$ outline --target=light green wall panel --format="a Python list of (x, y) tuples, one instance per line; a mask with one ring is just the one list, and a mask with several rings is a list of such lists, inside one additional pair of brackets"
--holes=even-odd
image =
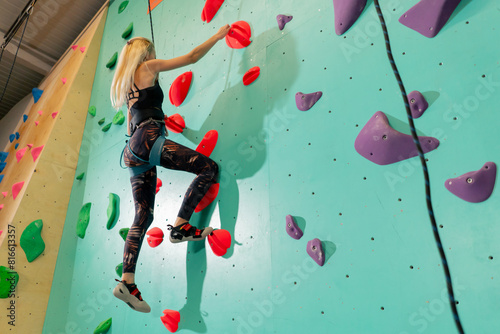
[[(383, 33), (371, 0), (354, 26), (342, 37), (334, 33), (332, 1), (226, 1), (209, 25), (199, 19), (204, 2), (164, 1), (152, 11), (157, 54), (161, 59), (183, 55), (215, 33), (220, 26), (240, 20), (248, 21), (252, 29), (252, 44), (243, 50), (231, 50), (221, 41), (199, 63), (159, 75), (166, 98), (163, 106), (165, 114), (181, 113), (188, 126), (183, 134), (171, 134), (169, 138), (194, 149), (208, 130), (217, 129), (220, 139), (211, 157), (221, 166), (221, 189), (216, 203), (193, 217), (192, 223), (230, 230), (235, 242), (227, 255), (219, 259), (203, 243), (172, 245), (167, 240), (156, 249), (143, 244), (135, 280), (152, 309), (151, 314), (136, 313), (111, 295), (116, 276), (113, 268), (122, 261), (123, 242), (117, 230), (131, 225), (134, 214), (128, 172), (118, 164), (125, 141), (126, 126), (114, 126), (104, 134), (96, 122), (104, 116), (109, 123), (115, 113), (110, 105), (109, 89), (114, 72), (104, 67), (110, 57), (126, 43), (120, 36), (130, 22), (135, 22), (133, 36), (151, 37), (146, 1), (131, 1), (123, 14), (118, 14), (119, 0), (110, 4), (91, 101), (97, 108), (97, 117), (88, 117), (77, 170), (86, 172), (84, 180), (74, 182), (53, 288), (43, 333), (88, 333), (109, 316), (114, 318), (111, 333), (167, 333), (159, 318), (165, 308), (181, 311), (180, 333), (383, 333), (400, 334), (457, 332), (447, 298), (445, 279), (426, 209), (423, 175), (418, 157), (382, 167), (362, 158), (354, 149), (354, 142), (362, 127), (377, 110), (385, 112), (394, 128), (409, 135), (404, 105), (386, 55)], [(463, 1), (439, 35), (431, 40), (401, 25), (397, 19), (418, 0), (380, 0), (389, 30), (394, 56), (408, 91), (421, 90), (431, 104), (427, 112), (415, 122), (419, 134), (439, 138), (440, 147), (427, 155), (435, 214), (452, 274), (459, 311), (466, 333), (498, 333), (498, 278), (500, 257), (497, 188), (486, 202), (474, 204), (459, 199), (445, 189), (444, 180), (481, 168), (486, 161), (499, 162), (500, 87), (499, 40), (500, 5), (495, 0)], [(193, 175), (159, 169), (158, 175), (164, 185), (156, 197), (154, 226), (166, 231), (166, 223), (172, 223)], [(184, 104), (177, 108), (170, 105), (167, 94), (172, 80), (187, 70), (193, 70), (193, 83)], [(77, 239), (74, 231), (77, 213), (85, 202), (92, 202), (91, 221), (84, 240)], [(106, 231), (108, 195), (111, 191), (121, 196), (121, 217), (113, 230)], [(319, 268), (306, 253), (306, 242), (318, 237), (326, 245), (327, 263)], [(307, 112), (297, 110), (294, 94), (322, 91), (324, 96)], [(285, 232), (285, 215), (292, 214), (304, 229), (303, 239), (293, 240)], [(261, 66), (261, 76), (250, 86), (242, 85), (242, 75), (253, 66)], [(281, 32), (276, 22), (278, 13), (295, 16)]]

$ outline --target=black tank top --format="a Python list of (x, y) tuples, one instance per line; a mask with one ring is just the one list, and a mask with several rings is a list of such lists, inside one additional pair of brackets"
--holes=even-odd
[(130, 108), (132, 118), (130, 126), (132, 134), (136, 127), (142, 122), (151, 118), (157, 120), (161, 121), (165, 118), (162, 109), (162, 105), (164, 98), (164, 94), (157, 80), (154, 86), (148, 87), (143, 89), (139, 89), (134, 82), (134, 86), (137, 90), (131, 90), (128, 94), (127, 100), (137, 98), (137, 100)]

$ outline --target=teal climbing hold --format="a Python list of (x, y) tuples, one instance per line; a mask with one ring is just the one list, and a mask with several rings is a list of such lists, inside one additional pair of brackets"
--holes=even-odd
[(120, 212), (119, 208), (120, 206), (120, 200), (119, 196), (113, 193), (109, 193), (109, 203), (107, 211), (107, 213), (108, 219), (106, 228), (109, 230), (113, 228), (118, 220)]
[(109, 60), (106, 65), (107, 68), (112, 68), (116, 63), (118, 56), (118, 52), (115, 52)]
[(108, 332), (112, 324), (112, 318), (110, 318), (100, 323), (96, 328), (93, 333), (94, 334), (104, 334)]
[(87, 203), (82, 206), (82, 207), (80, 211), (78, 221), (76, 226), (77, 236), (83, 239), (85, 236), (86, 230), (88, 226), (90, 217), (91, 203)]
[(110, 128), (112, 124), (113, 123), (109, 123), (103, 127), (102, 130), (103, 132), (107, 132)]
[(122, 275), (123, 267), (123, 263), (121, 263), (115, 267), (115, 270), (118, 276), (121, 277)]
[(9, 269), (4, 266), (0, 266), (0, 298), (8, 298), (11, 294), (14, 291), (19, 279), (19, 275), (16, 272)]
[(120, 234), (124, 241), (126, 241), (127, 236), (129, 231), (129, 228), (123, 228), (119, 230), (119, 234)]
[(82, 180), (84, 176), (85, 172), (83, 172), (77, 176), (76, 179), (78, 180)]
[(38, 256), (42, 254), (45, 248), (45, 244), (41, 236), (41, 232), (43, 227), (43, 223), (41, 219), (34, 221), (26, 227), (21, 236), (20, 241), (20, 246), (24, 251), (26, 255), (28, 262), (34, 261)]
[(32, 90), (32, 94), (34, 99), (34, 103), (37, 103), (41, 96), (42, 96), (43, 92), (44, 91), (38, 88), (33, 88)]
[(116, 125), (122, 125), (124, 123), (125, 119), (125, 117), (122, 111), (120, 110), (115, 114), (113, 118), (112, 123)]
[(88, 110), (88, 113), (93, 116), (96, 116), (96, 107), (94, 106), (90, 106)]
[(105, 119), (106, 118), (103, 118), (99, 120), (98, 123), (101, 127), (103, 123), (104, 125)]
[(7, 158), (9, 153), (7, 152), (0, 152), (0, 162), (5, 162), (6, 158)]
[(121, 37), (125, 39), (132, 33), (133, 29), (133, 23), (132, 21), (122, 34)]
[(127, 6), (129, 2), (130, 1), (123, 1), (120, 5), (118, 9), (118, 12), (119, 14), (123, 12)]

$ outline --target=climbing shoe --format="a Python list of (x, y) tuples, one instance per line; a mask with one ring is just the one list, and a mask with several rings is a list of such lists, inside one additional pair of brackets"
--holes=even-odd
[(145, 313), (149, 313), (151, 310), (150, 306), (142, 299), (141, 294), (135, 284), (129, 284), (124, 281), (120, 281), (116, 279), (115, 280), (120, 283), (114, 288), (113, 293), (114, 296), (123, 301), (134, 310)]
[(168, 225), (168, 229), (171, 230), (170, 237), (170, 241), (173, 243), (177, 243), (185, 241), (198, 241), (203, 240), (213, 231), (213, 227), (207, 227), (201, 231), (187, 222), (175, 227), (171, 225)]

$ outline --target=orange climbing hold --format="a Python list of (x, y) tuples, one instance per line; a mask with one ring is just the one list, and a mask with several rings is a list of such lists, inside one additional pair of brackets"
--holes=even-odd
[(250, 37), (251, 39), (251, 30), (250, 26), (247, 22), (243, 21), (237, 21), (231, 25), (231, 27), (228, 33), (225, 38), (227, 44), (230, 48), (239, 49), (244, 48), (251, 44)]
[(202, 9), (201, 19), (207, 23), (209, 23), (217, 13), (224, 1), (225, 0), (206, 0), (203, 10)]
[(217, 130), (209, 130), (205, 135), (199, 144), (196, 149), (197, 152), (201, 153), (206, 156), (209, 157), (213, 151), (216, 145), (218, 138), (218, 134)]
[(17, 183), (12, 186), (12, 195), (15, 200), (21, 190), (24, 184), (24, 181), (22, 181)]
[(211, 248), (215, 255), (219, 256), (223, 256), (227, 253), (227, 249), (231, 247), (231, 234), (227, 230), (221, 229), (217, 229), (212, 232), (208, 237), (208, 241)]
[(206, 208), (209, 204), (211, 204), (216, 197), (217, 197), (219, 190), (219, 183), (214, 183), (209, 189), (205, 195), (199, 203), (195, 209), (196, 213), (201, 211)]
[(171, 103), (177, 107), (181, 105), (185, 99), (189, 91), (190, 86), (192, 81), (192, 71), (189, 71), (182, 74), (175, 79), (170, 88), (169, 93), (169, 98)]
[(163, 311), (164, 315), (161, 318), (161, 320), (165, 326), (169, 331), (173, 333), (177, 331), (178, 329), (178, 325), (180, 321), (180, 314), (178, 311), (170, 310), (167, 309)]
[(27, 149), (29, 148), (27, 147), (26, 147), (22, 149), (17, 151), (16, 153), (16, 157), (18, 164), (22, 158), (25, 154)]
[(33, 161), (36, 161), (39, 156), (40, 155), (42, 150), (44, 146), (45, 145), (41, 145), (43, 146), (37, 147), (31, 150), (31, 154), (33, 158)]

